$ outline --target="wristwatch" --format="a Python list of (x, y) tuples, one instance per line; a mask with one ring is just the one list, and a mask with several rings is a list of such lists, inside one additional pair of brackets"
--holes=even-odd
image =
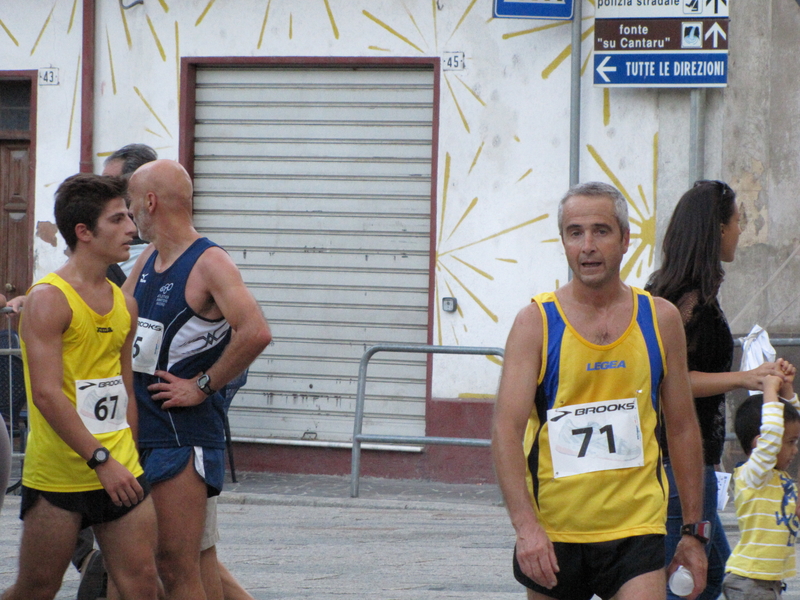
[(697, 523), (685, 524), (682, 526), (680, 531), (681, 535), (689, 535), (694, 537), (704, 544), (709, 543), (711, 532), (711, 525), (709, 521), (702, 521)]
[(197, 385), (205, 394), (209, 396), (215, 393), (217, 391), (210, 387), (210, 377), (207, 373), (203, 373), (197, 380)]
[(105, 463), (109, 460), (110, 456), (109, 450), (104, 447), (100, 447), (94, 451), (91, 459), (87, 461), (87, 464), (90, 469), (94, 469), (98, 466)]

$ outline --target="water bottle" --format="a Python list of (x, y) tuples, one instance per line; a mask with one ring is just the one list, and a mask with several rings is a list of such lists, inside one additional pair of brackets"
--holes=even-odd
[(677, 570), (673, 573), (669, 579), (669, 589), (674, 594), (681, 597), (685, 597), (692, 593), (694, 586), (694, 580), (690, 571), (682, 565), (680, 565)]

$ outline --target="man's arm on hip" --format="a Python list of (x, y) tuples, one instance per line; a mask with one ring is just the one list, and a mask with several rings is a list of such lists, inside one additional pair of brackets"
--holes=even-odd
[[(271, 341), (271, 332), (266, 320), (255, 298), (245, 285), (237, 267), (227, 252), (217, 246), (205, 251), (197, 261), (188, 278), (186, 288), (187, 303), (196, 312), (206, 318), (212, 319), (224, 317), (231, 327), (231, 340), (219, 358), (206, 372), (210, 378), (210, 386), (215, 390), (219, 390), (248, 367)], [(201, 402), (206, 398), (196, 385), (197, 376), (191, 380), (181, 380), (167, 373), (157, 370), (156, 375), (166, 380), (168, 384), (154, 384), (150, 386), (151, 392), (168, 391), (164, 394), (156, 393), (152, 398), (165, 401), (161, 407), (165, 409), (180, 406), (191, 406)]]

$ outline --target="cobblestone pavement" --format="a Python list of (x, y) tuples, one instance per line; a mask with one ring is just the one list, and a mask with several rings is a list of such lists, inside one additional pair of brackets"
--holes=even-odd
[[(397, 600), (442, 600), (447, 599), (524, 600), (524, 591), (512, 578), (510, 563), (514, 537), (496, 485), (459, 485), (430, 482), (363, 478), (359, 498), (349, 498), (349, 477), (241, 473), (239, 483), (227, 485), (219, 504), (219, 525), (222, 537), (217, 551), (221, 559), (257, 600), (312, 598), (326, 600), (356, 599)], [(0, 590), (10, 584), (15, 574), (21, 524), (18, 518), (19, 499), (8, 496), (0, 520)], [(75, 599), (78, 585), (77, 573), (70, 567), (57, 599)], [(733, 546), (737, 537), (733, 515), (726, 512), (724, 521)], [(785, 600), (800, 600), (800, 578), (793, 579)]]

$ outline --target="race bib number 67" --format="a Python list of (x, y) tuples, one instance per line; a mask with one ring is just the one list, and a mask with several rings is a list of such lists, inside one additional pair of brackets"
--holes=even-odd
[(76, 403), (79, 416), (90, 433), (95, 434), (108, 433), (128, 428), (127, 415), (128, 396), (121, 376), (117, 377), (76, 381)]
[(550, 447), (555, 478), (600, 471), (644, 466), (642, 438), (637, 400), (631, 399), (596, 402), (551, 409), (547, 411)]

